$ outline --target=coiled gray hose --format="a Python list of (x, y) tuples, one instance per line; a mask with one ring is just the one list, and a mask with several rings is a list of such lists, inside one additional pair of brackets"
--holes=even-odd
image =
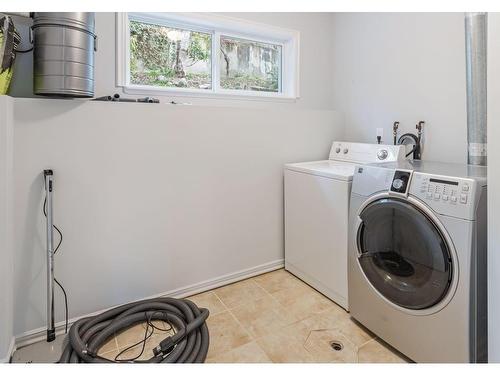
[(58, 363), (108, 363), (113, 361), (96, 355), (100, 347), (113, 335), (139, 323), (149, 321), (153, 315), (155, 320), (162, 320), (173, 326), (176, 333), (172, 336), (165, 338), (154, 350), (151, 359), (133, 362), (152, 363), (162, 362), (169, 363), (200, 363), (205, 361), (209, 345), (209, 334), (206, 322), (209, 312), (206, 308), (198, 308), (192, 301), (172, 298), (154, 298), (117, 307), (95, 316), (81, 319), (72, 325), (68, 335), (69, 339)]

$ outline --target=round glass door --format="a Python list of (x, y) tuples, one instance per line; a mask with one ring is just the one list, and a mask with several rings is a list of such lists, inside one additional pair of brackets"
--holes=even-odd
[(360, 215), (362, 222), (359, 228), (358, 235), (359, 263), (364, 273), (374, 288), (391, 302), (405, 308), (417, 310), (428, 308), (440, 302), (445, 296), (450, 286), (452, 278), (452, 261), (447, 243), (439, 230), (423, 212), (409, 202), (394, 198), (384, 198), (369, 204)]

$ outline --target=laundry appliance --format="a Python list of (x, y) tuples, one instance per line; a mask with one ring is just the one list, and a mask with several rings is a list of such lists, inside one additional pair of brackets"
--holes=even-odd
[(348, 230), (348, 211), (352, 177), (357, 164), (393, 161), (405, 159), (405, 146), (340, 142), (333, 142), (328, 160), (289, 164), (285, 165), (284, 171), (285, 179), (285, 268), (289, 271), (344, 308), (348, 311), (347, 266)]
[(388, 343), (416, 362), (485, 362), (487, 358), (487, 280), (486, 274), (487, 234), (487, 184), (486, 167), (418, 161), (404, 162), (356, 167), (352, 186), (350, 218), (348, 289), (351, 316)]

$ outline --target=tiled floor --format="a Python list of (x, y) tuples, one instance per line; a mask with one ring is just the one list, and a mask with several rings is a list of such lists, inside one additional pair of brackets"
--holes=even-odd
[[(283, 269), (281, 269), (187, 298), (200, 306), (210, 309), (208, 324), (210, 335), (210, 344), (207, 362), (223, 363), (228, 362), (262, 363), (271, 362), (370, 362), (407, 362), (407, 359), (375, 337), (368, 331), (353, 321), (343, 309)], [(113, 360), (120, 351), (143, 338), (145, 326), (140, 324), (117, 335), (102, 347), (99, 354)], [(146, 347), (141, 359), (151, 357), (152, 348), (170, 333), (158, 331), (147, 342)], [(124, 353), (125, 358), (133, 357), (139, 354), (142, 347), (138, 346)], [(330, 344), (334, 341), (340, 342), (344, 348), (339, 351), (333, 350)], [(160, 328), (168, 328), (161, 322), (156, 322)]]
[[(371, 333), (352, 321), (343, 309), (286, 271), (281, 269), (187, 298), (201, 307), (210, 309), (208, 324), (210, 335), (210, 344), (207, 362), (257, 362), (261, 363), (270, 362), (407, 362), (405, 358), (374, 337)], [(143, 337), (144, 327), (139, 325), (131, 330), (122, 333), (101, 349), (101, 355), (112, 359), (120, 350)], [(154, 336), (148, 343), (144, 357), (151, 357), (151, 348), (165, 336), (161, 333)], [(340, 351), (333, 350), (329, 344), (333, 341), (340, 341), (344, 348)], [(126, 353), (127, 357), (135, 355), (138, 348)]]
[[(211, 342), (207, 362), (407, 362), (407, 359), (375, 338), (371, 333), (355, 323), (343, 309), (286, 271), (281, 269), (195, 296), (189, 298), (201, 306), (209, 308), (211, 314), (208, 320)], [(340, 341), (344, 348), (340, 351), (333, 350), (329, 344), (333, 341)]]

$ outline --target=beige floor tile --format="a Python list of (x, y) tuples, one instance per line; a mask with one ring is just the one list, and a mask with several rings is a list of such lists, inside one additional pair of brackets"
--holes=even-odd
[(307, 325), (302, 322), (304, 321), (300, 321), (293, 323), (284, 327), (279, 330), (284, 335), (291, 337), (299, 341), (302, 346), (305, 342), (310, 334), (311, 330)]
[[(142, 348), (142, 343), (131, 348), (122, 354), (118, 359), (121, 360), (133, 359), (139, 355), (142, 351), (142, 353), (136, 360), (147, 360), (154, 357), (153, 350), (167, 335), (163, 335), (157, 334), (159, 335), (154, 335), (149, 338), (146, 342), (144, 346), (144, 351)], [(125, 348), (120, 348), (120, 352)]]
[(352, 319), (344, 319), (341, 323), (339, 330), (352, 342), (359, 347), (369, 341), (376, 336), (356, 321)]
[(281, 330), (258, 339), (257, 343), (274, 363), (313, 363), (315, 360), (312, 354), (304, 348), (303, 341), (300, 337), (293, 336), (286, 330)]
[(102, 357), (109, 360), (114, 361), (116, 356), (119, 352), (119, 350), (118, 349), (114, 349), (116, 350), (109, 351), (105, 353), (99, 354)]
[(207, 308), (212, 315), (226, 310), (226, 307), (222, 303), (220, 299), (211, 291), (199, 294), (186, 298), (193, 302), (199, 307)]
[(272, 296), (277, 299), (280, 304), (299, 319), (304, 319), (315, 313), (321, 312), (331, 308), (335, 305), (333, 302), (322, 295), (318, 292), (306, 285), (301, 285), (296, 287), (282, 290), (272, 293)]
[(252, 338), (256, 338), (264, 336), (277, 330), (298, 320), (295, 316), (282, 307), (277, 301), (270, 296), (265, 296), (264, 298), (239, 306), (231, 310), (231, 311), (244, 328), (251, 334)]
[(342, 320), (348, 319), (350, 318), (348, 313), (340, 307), (334, 304), (329, 308), (320, 312), (316, 312), (312, 314), (307, 318), (304, 321), (308, 326), (311, 330), (316, 329), (331, 329), (336, 328), (340, 325)]
[(242, 281), (219, 288), (214, 290), (214, 293), (220, 298), (224, 305), (228, 308), (232, 308), (264, 297), (268, 294), (251, 279), (247, 279)]
[(268, 292), (273, 293), (285, 289), (292, 288), (303, 285), (303, 282), (284, 269), (279, 270), (267, 273), (254, 277), (253, 280), (260, 286)]
[(272, 362), (270, 358), (267, 355), (257, 343), (254, 341), (229, 351), (223, 353), (207, 360), (207, 362), (216, 363), (268, 363)]
[[(312, 354), (316, 362), (339, 363), (357, 363), (357, 347), (351, 342), (339, 331), (335, 329), (331, 329), (329, 330), (315, 330), (311, 331), (304, 345), (305, 349)], [(341, 344), (341, 350), (334, 350), (331, 345), (334, 341)]]
[(313, 315), (302, 321), (310, 330), (331, 329), (336, 329), (355, 345), (359, 347), (371, 340), (374, 336), (371, 332), (367, 330), (362, 326), (350, 318), (349, 314), (337, 305), (329, 309)]
[(406, 363), (411, 361), (405, 357), (394, 349), (379, 339), (374, 339), (362, 346), (358, 350), (358, 361), (361, 363)]
[(210, 341), (208, 357), (214, 357), (248, 343), (251, 341), (251, 337), (237, 321), (231, 313), (227, 311), (214, 315), (210, 315), (207, 321), (210, 337)]
[(118, 350), (118, 347), (116, 339), (114, 335), (104, 343), (105, 344), (101, 346), (97, 354), (100, 356), (105, 356), (103, 355), (109, 352)]

